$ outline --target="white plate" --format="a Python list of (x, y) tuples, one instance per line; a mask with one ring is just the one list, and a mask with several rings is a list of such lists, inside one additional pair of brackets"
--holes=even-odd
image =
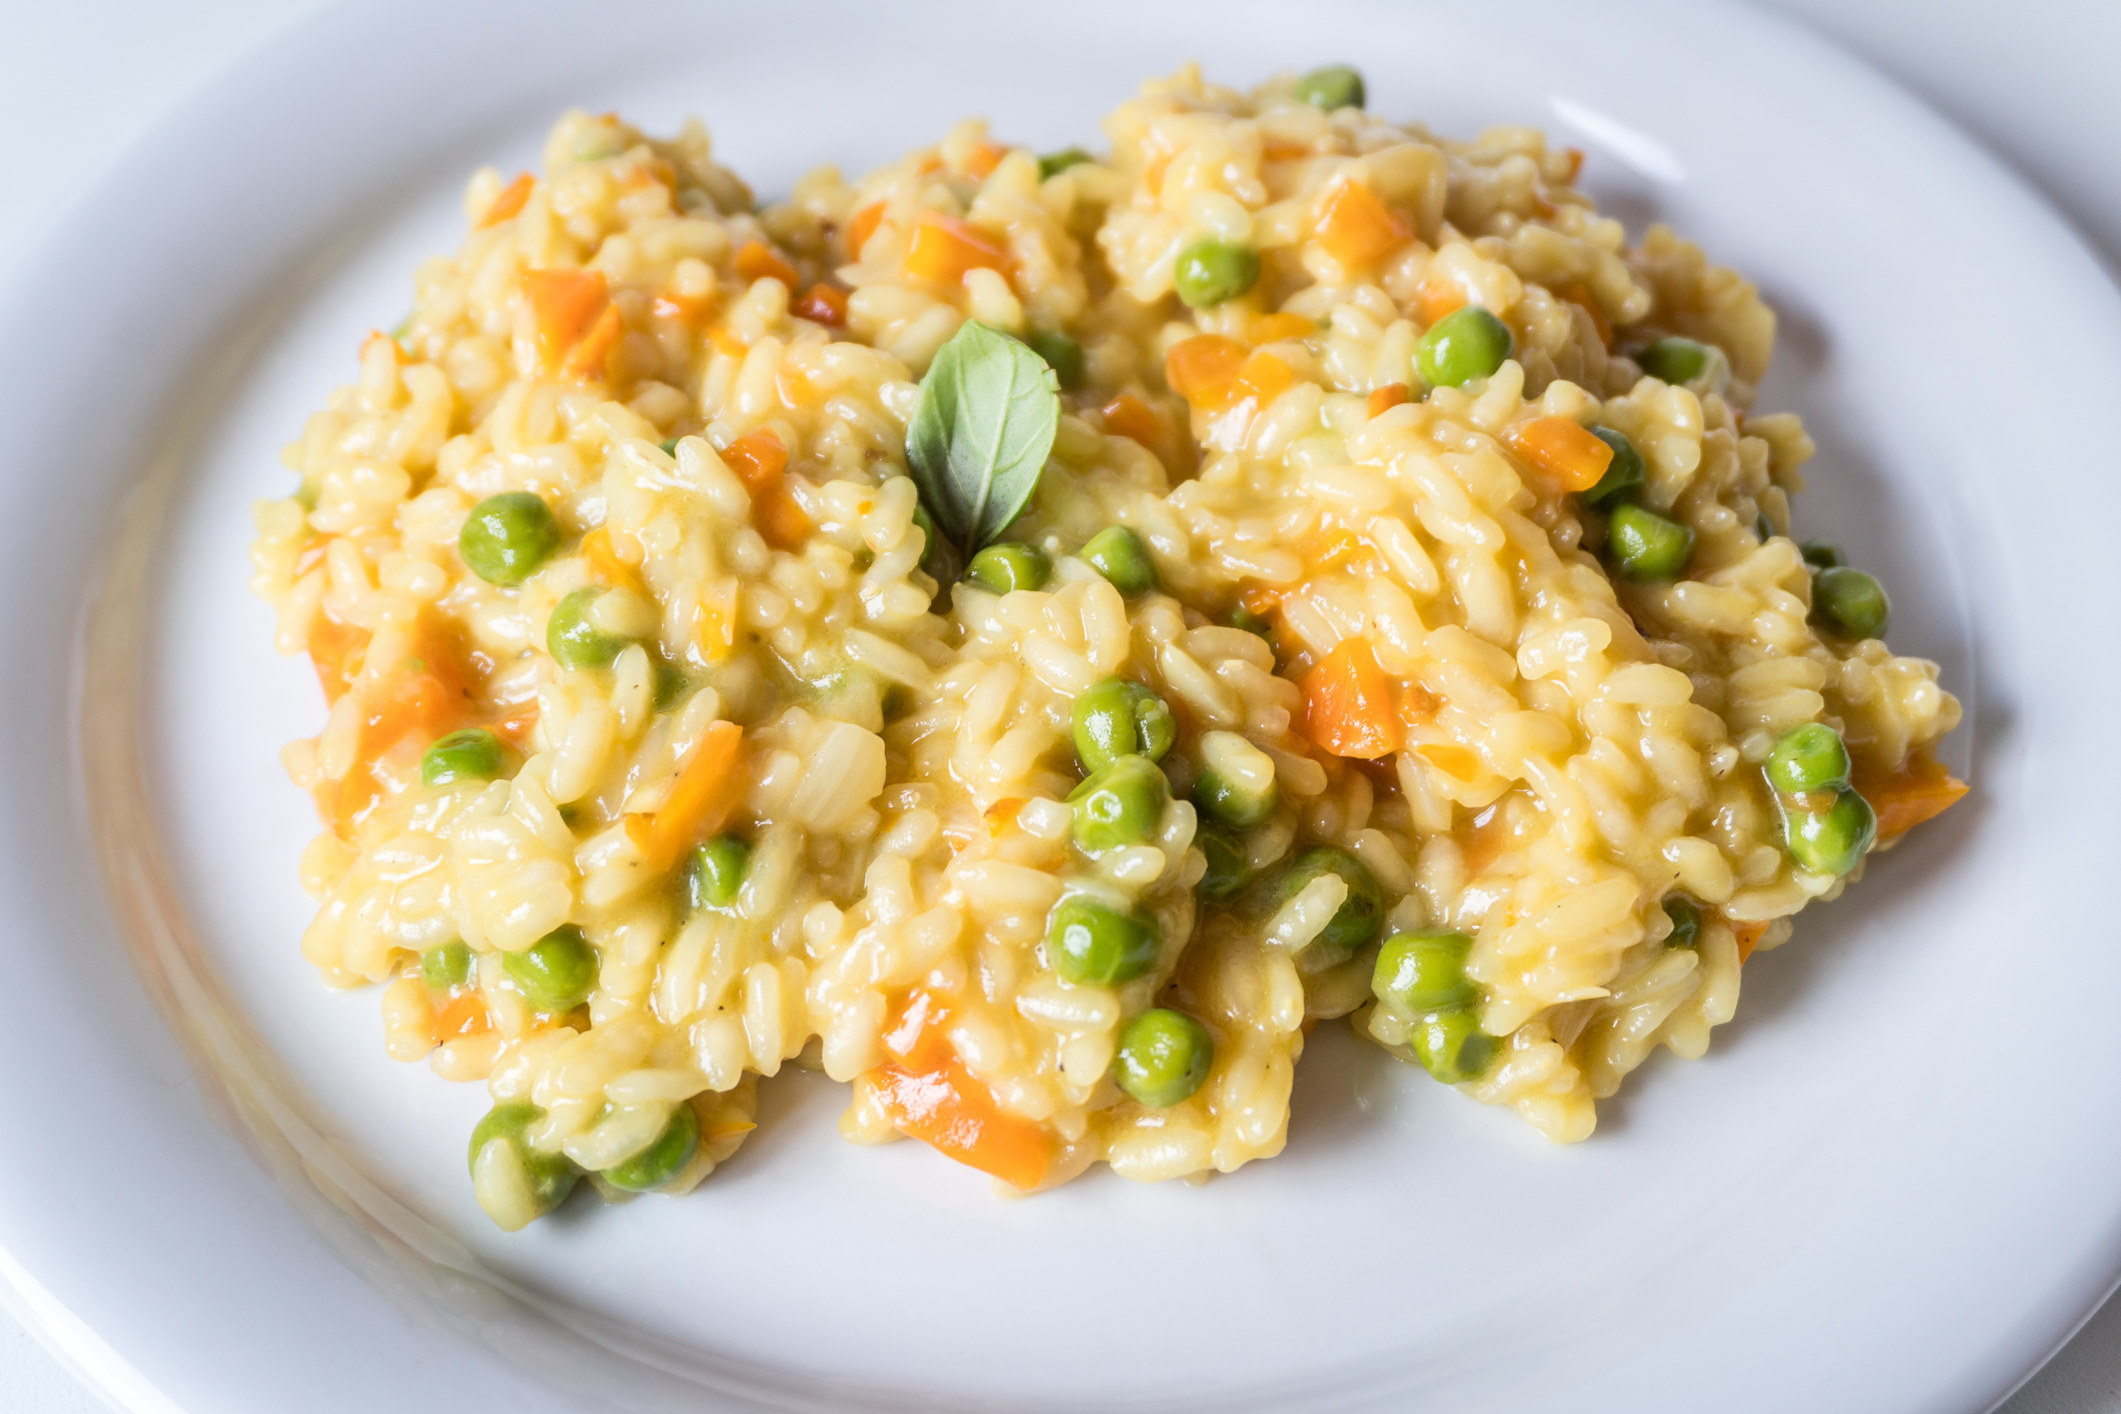
[[(2097, 423), (2121, 372), (2121, 302), (2071, 236), (2019, 186), (1916, 105), (1821, 44), (1743, 9), (1703, 6), (1308, 4), (1300, 12), (1234, 3), (738, 7), (401, 2), (328, 13), (231, 73), (125, 162), (0, 295), (0, 478), (0, 893), (13, 1005), (0, 1035), (0, 1276), (87, 1374), (132, 1410), (1342, 1407), (1773, 1411), (1978, 1411), (1999, 1399), (2095, 1305), (2121, 1267), (2121, 959), (2107, 887), (2117, 789), (2105, 572), (2121, 501)], [(1038, 146), (1080, 141), (1137, 79), (1193, 56), (1229, 82), (1343, 57), (1364, 65), (1377, 109), (1460, 133), (1497, 120), (1544, 123), (1592, 150), (1586, 183), (1633, 229), (1662, 218), (1759, 280), (1783, 315), (1782, 351), (1762, 404), (1802, 411), (1822, 446), (1798, 525), (1842, 540), (1896, 592), (1895, 646), (1937, 657), (1970, 711), (1952, 744), (1977, 793), (1749, 968), (1742, 1011), (1702, 1063), (1646, 1066), (1584, 1145), (1560, 1150), (1327, 1027), (1303, 1060), (1288, 1153), (1203, 1187), (1138, 1188), (1104, 1175), (1016, 1203), (915, 1144), (856, 1151), (833, 1133), (839, 1087), (791, 1076), (767, 1084), (755, 1140), (695, 1197), (568, 1214), (506, 1238), (473, 1207), (461, 1153), (482, 1094), (382, 1058), (374, 994), (329, 994), (299, 959), (295, 855), (314, 824), (275, 751), (322, 720), (307, 669), (268, 655), (269, 613), (246, 593), (247, 503), (288, 485), (275, 453), (405, 301), (415, 260), (456, 241), (460, 180), (477, 163), (524, 166), (561, 107), (617, 108), (655, 127), (701, 111), (728, 159), (768, 192), (820, 159), (860, 170), (977, 111)]]

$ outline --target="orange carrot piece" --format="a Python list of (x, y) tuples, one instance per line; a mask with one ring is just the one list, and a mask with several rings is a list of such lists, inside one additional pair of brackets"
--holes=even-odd
[(1572, 419), (1551, 415), (1521, 424), (1508, 437), (1517, 452), (1567, 491), (1579, 492), (1591, 489), (1601, 480), (1615, 455), (1611, 446)]
[(435, 1014), (433, 1026), (434, 1039), (438, 1044), (454, 1039), (485, 1034), (493, 1029), (492, 1016), (482, 995), (477, 989), (466, 989), (456, 994)]
[(1129, 438), (1159, 455), (1164, 433), (1163, 421), (1143, 400), (1133, 394), (1120, 394), (1100, 410), (1108, 434)]
[(307, 648), (328, 702), (335, 704), (346, 692), (359, 671), (359, 657), (371, 639), (368, 631), (342, 622), (321, 611), (311, 625)]
[(1764, 922), (1734, 922), (1732, 926), (1741, 965), (1747, 961), (1754, 951), (1767, 930), (1768, 924)]
[(1256, 351), (1245, 360), (1232, 387), (1232, 407), (1250, 401), (1258, 408), (1265, 408), (1294, 382), (1294, 374), (1287, 364), (1272, 354), (1264, 351)]
[(983, 142), (972, 148), (966, 155), (962, 169), (969, 175), (982, 180), (988, 177), (1006, 154), (1008, 149), (995, 144)]
[(950, 1018), (948, 1003), (943, 995), (925, 987), (915, 987), (908, 992), (881, 1038), (883, 1046), (906, 1069), (916, 1073), (932, 1070), (956, 1058), (946, 1036)]
[(1911, 754), (1902, 765), (1890, 773), (1857, 772), (1854, 784), (1876, 813), (1879, 839), (1887, 841), (1897, 839), (1914, 827), (1942, 813), (1967, 794), (1970, 786), (1954, 777), (1924, 748)]
[(1365, 637), (1357, 636), (1343, 640), (1302, 680), (1306, 735), (1321, 748), (1339, 756), (1375, 760), (1400, 749), (1405, 739), (1393, 688)]
[(460, 666), (461, 649), (449, 635), (431, 623), (423, 623), (404, 659), (391, 666), (361, 726), (353, 767), (340, 780), (319, 787), (320, 808), (342, 838), (350, 838), (354, 828), (386, 793), (372, 770), (378, 761), (409, 736), (429, 741), (457, 728), (468, 719), (469, 695)]
[(732, 441), (721, 453), (724, 462), (750, 489), (757, 491), (777, 481), (785, 471), (788, 459), (787, 450), (776, 432), (771, 427), (761, 427)]
[(1232, 400), (1232, 390), (1248, 357), (1245, 346), (1235, 341), (1211, 333), (1186, 338), (1172, 345), (1165, 357), (1165, 373), (1168, 386), (1191, 405), (1202, 410), (1215, 411), (1228, 406)]
[(1478, 779), (1482, 771), (1482, 764), (1477, 754), (1468, 748), (1450, 743), (1424, 742), (1415, 748), (1416, 753), (1446, 774), (1463, 783), (1469, 784)]
[(1374, 418), (1409, 400), (1410, 392), (1408, 385), (1400, 382), (1392, 382), (1372, 390), (1368, 397), (1367, 406), (1367, 417)]
[(1465, 294), (1455, 283), (1438, 275), (1432, 274), (1424, 279), (1416, 294), (1414, 312), (1418, 321), (1425, 327), (1432, 325), (1464, 305), (1467, 301)]
[(475, 229), (486, 229), (512, 218), (522, 211), (534, 189), (535, 181), (531, 173), (525, 172), (519, 174), (500, 191), (475, 223)]
[(798, 317), (829, 327), (842, 327), (846, 321), (849, 299), (845, 291), (822, 283), (813, 285), (792, 307), (791, 312)]
[(768, 278), (777, 279), (792, 292), (800, 283), (800, 276), (791, 263), (771, 247), (757, 240), (749, 240), (737, 251), (734, 261), (735, 272), (747, 282)]
[(934, 1069), (916, 1073), (889, 1064), (868, 1073), (880, 1103), (902, 1132), (924, 1141), (948, 1157), (1026, 1190), (1035, 1188), (1044, 1178), (1052, 1158), (1052, 1142), (1042, 1126), (1001, 1111), (981, 1084), (953, 1059)]
[(937, 212), (924, 212), (914, 228), (904, 261), (907, 275), (945, 285), (957, 285), (972, 268), (1005, 269), (1008, 262), (1005, 248), (985, 232), (956, 217)]
[(695, 325), (713, 311), (716, 301), (714, 294), (699, 295), (682, 293), (668, 287), (653, 298), (650, 311), (657, 317), (671, 320), (689, 325)]
[(1317, 230), (1320, 242), (1343, 266), (1366, 266), (1377, 262), (1411, 238), (1413, 228), (1362, 183), (1344, 180), (1329, 191), (1318, 219)]
[(602, 272), (577, 268), (561, 267), (527, 270), (522, 277), (535, 317), (541, 366), (548, 375), (560, 373), (571, 352), (603, 315), (609, 303), (608, 285)]
[(879, 201), (855, 211), (849, 219), (846, 229), (846, 245), (850, 256), (859, 260), (863, 248), (882, 220), (885, 213), (885, 202)]
[(651, 871), (659, 874), (671, 869), (687, 847), (720, 829), (741, 797), (745, 783), (741, 767), (742, 728), (733, 723), (718, 720), (708, 727), (665, 802), (650, 815), (638, 814), (627, 816), (626, 829)]
[(623, 336), (624, 324), (618, 306), (607, 303), (595, 322), (567, 355), (562, 368), (563, 375), (583, 381), (597, 381), (604, 377), (609, 356)]
[(1259, 315), (1251, 321), (1247, 328), (1247, 335), (1255, 345), (1309, 337), (1319, 332), (1319, 325), (1308, 317), (1289, 312)]
[(618, 556), (609, 527), (599, 526), (584, 534), (580, 546), (581, 552), (594, 571), (609, 584), (643, 593), (644, 587), (637, 568)]
[(1261, 156), (1262, 162), (1278, 162), (1298, 160), (1311, 155), (1312, 148), (1307, 143), (1275, 141), (1269, 141), (1263, 145)]

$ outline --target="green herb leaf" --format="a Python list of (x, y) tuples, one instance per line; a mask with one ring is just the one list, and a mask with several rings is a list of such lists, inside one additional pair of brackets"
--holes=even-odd
[(967, 322), (941, 347), (921, 383), (919, 403), (905, 440), (908, 462), (920, 494), (938, 529), (966, 559), (997, 537), (1017, 518), (1034, 493), (1057, 432), (1059, 401), (1056, 374), (1036, 353), (1019, 341), (977, 322)]

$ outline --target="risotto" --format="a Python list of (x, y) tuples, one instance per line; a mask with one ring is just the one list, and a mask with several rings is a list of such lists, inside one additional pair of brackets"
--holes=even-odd
[(386, 1051), (492, 1093), (468, 1156), (478, 1202), (509, 1230), (553, 1208), (585, 1177), (604, 1198), (690, 1190), (753, 1129), (755, 1085), (793, 1062), (852, 1087), (841, 1131), (861, 1144), (911, 1136), (1021, 1192), (1063, 1183), (1100, 1161), (1139, 1181), (1229, 1172), (1283, 1148), (1294, 1069), (1312, 1026), (1337, 1019), (1474, 1101), (1506, 1106), (1558, 1142), (1591, 1134), (1596, 1105), (1658, 1046), (1694, 1058), (1735, 1008), (1746, 958), (1963, 791), (1930, 750), (1960, 717), (1933, 664), (1888, 650), (1886, 592), (1829, 544), (1792, 539), (1790, 501), (1812, 446), (1796, 416), (1751, 411), (1776, 326), (1753, 286), (1660, 226), (1633, 243), (1574, 187), (1582, 156), (1516, 127), (1457, 142), (1370, 115), (1358, 73), (1334, 67), (1240, 93), (1181, 70), (1108, 116), (1106, 153), (1012, 148), (975, 120), (857, 182), (825, 167), (761, 206), (695, 123), (661, 141), (609, 115), (562, 118), (538, 175), (472, 177), (463, 247), (420, 268), (412, 308), (286, 452), (300, 487), (257, 509), (256, 588), (276, 606), (280, 650), (310, 655), (331, 706), (321, 732), (284, 753), (325, 820), (301, 867), (318, 908), (300, 946), (330, 984), (380, 986)]

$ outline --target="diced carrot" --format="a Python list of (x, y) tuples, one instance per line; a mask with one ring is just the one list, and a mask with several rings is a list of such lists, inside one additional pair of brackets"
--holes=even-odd
[(1269, 141), (1263, 145), (1261, 156), (1262, 162), (1279, 162), (1299, 160), (1310, 155), (1312, 150), (1308, 144), (1293, 142)]
[(360, 358), (365, 362), (369, 356), (371, 349), (385, 349), (393, 362), (402, 364), (406, 357), (404, 347), (394, 337), (379, 330), (371, 330), (360, 345)]
[(1427, 328), (1467, 303), (1466, 294), (1452, 281), (1439, 275), (1431, 274), (1425, 278), (1416, 293), (1414, 312), (1418, 321)]
[(667, 287), (653, 298), (650, 310), (655, 316), (690, 325), (696, 325), (714, 310), (716, 300), (713, 294), (687, 294)]
[(486, 229), (512, 218), (522, 211), (534, 189), (535, 181), (529, 172), (519, 174), (500, 191), (482, 214), (476, 223), (475, 229)]
[(932, 1070), (916, 1073), (889, 1064), (868, 1073), (879, 1102), (901, 1131), (925, 1142), (951, 1158), (1025, 1190), (1035, 1188), (1044, 1178), (1052, 1158), (1052, 1142), (1042, 1126), (1001, 1111), (981, 1084), (953, 1059)]
[(1255, 345), (1309, 337), (1319, 332), (1319, 325), (1308, 317), (1290, 312), (1279, 312), (1255, 317), (1247, 327), (1247, 335)]
[(1367, 266), (1378, 261), (1412, 237), (1411, 225), (1385, 205), (1365, 184), (1343, 180), (1329, 191), (1318, 219), (1317, 231), (1320, 242), (1343, 266)]
[(788, 459), (786, 447), (772, 427), (761, 427), (732, 441), (721, 453), (724, 463), (750, 488), (755, 491), (775, 483), (784, 473)]
[(549, 376), (560, 372), (572, 351), (598, 322), (609, 304), (609, 289), (602, 272), (577, 268), (559, 267), (527, 270), (522, 277), (534, 312), (542, 368)]
[(1378, 759), (1401, 748), (1403, 732), (1391, 680), (1387, 678), (1366, 638), (1357, 636), (1342, 640), (1304, 679), (1301, 685), (1306, 707), (1305, 730), (1310, 739), (1323, 749), (1345, 758)]
[(1418, 745), (1414, 751), (1439, 770), (1463, 783), (1470, 783), (1478, 779), (1482, 772), (1482, 764), (1477, 754), (1465, 747), (1449, 743), (1424, 742)]
[(947, 1038), (950, 1011), (943, 995), (925, 987), (914, 987), (905, 997), (882, 1037), (882, 1045), (905, 1068), (916, 1073), (931, 1070), (956, 1057)]
[(1912, 828), (1942, 813), (1968, 793), (1968, 785), (1954, 777), (1925, 749), (1916, 750), (1896, 769), (1887, 773), (1871, 773), (1859, 768), (1853, 784), (1875, 811), (1879, 839), (1889, 841), (1899, 838)]
[(1246, 359), (1233, 386), (1232, 407), (1249, 401), (1259, 408), (1265, 408), (1294, 382), (1294, 374), (1286, 363), (1272, 354), (1264, 351), (1255, 351)]
[(1165, 372), (1167, 385), (1195, 408), (1212, 411), (1229, 406), (1231, 391), (1248, 357), (1246, 348), (1236, 341), (1212, 334), (1201, 334), (1174, 343), (1166, 353)]
[(984, 142), (972, 148), (966, 155), (962, 165), (964, 171), (969, 175), (982, 180), (988, 177), (1006, 154), (1007, 149), (996, 144)]
[(335, 703), (344, 695), (359, 670), (359, 656), (370, 640), (369, 632), (320, 612), (312, 623), (307, 644), (307, 649), (328, 702)]
[(539, 715), (537, 703), (533, 700), (491, 724), (491, 729), (504, 741), (520, 750), (527, 743), (530, 733), (537, 723)]
[(706, 330), (708, 339), (717, 351), (729, 357), (740, 360), (747, 355), (750, 345), (741, 337), (718, 321)]
[(784, 475), (788, 457), (784, 444), (769, 426), (741, 436), (721, 451), (725, 463), (751, 489), (754, 524), (769, 545), (785, 551), (805, 541), (814, 526), (785, 484)]
[(1613, 328), (1609, 318), (1588, 287), (1581, 281), (1573, 281), (1553, 291), (1558, 296), (1584, 310), (1589, 317), (1603, 345), (1608, 349), (1612, 347), (1614, 336)]
[(485, 1034), (493, 1028), (492, 1016), (482, 994), (476, 989), (468, 988), (457, 993), (435, 1014), (433, 1027), (435, 1040), (439, 1044), (454, 1039)]
[(561, 370), (565, 376), (585, 381), (597, 381), (604, 376), (608, 359), (624, 333), (623, 319), (616, 304), (606, 304), (596, 321), (568, 354)]
[(1406, 383), (1392, 382), (1371, 390), (1367, 403), (1367, 415), (1372, 419), (1409, 400), (1410, 390)]
[(1411, 723), (1425, 723), (1433, 719), (1444, 705), (1444, 699), (1419, 681), (1401, 684), (1399, 706), (1402, 720)]
[(734, 261), (735, 272), (748, 282), (768, 278), (777, 279), (791, 291), (797, 288), (801, 278), (791, 263), (771, 247), (757, 240), (748, 240), (737, 251)]
[[(375, 764), (408, 736), (430, 741), (464, 724), (469, 715), (469, 697), (460, 665), (461, 649), (445, 631), (430, 622), (422, 622), (410, 650), (399, 663), (385, 665), (386, 676), (376, 687), (361, 727), (354, 764), (344, 777), (319, 788), (319, 807), (343, 839), (350, 838), (355, 827), (383, 796), (385, 790), (372, 771)], [(376, 665), (363, 661), (360, 671), (365, 674)]]
[(848, 297), (846, 292), (835, 287), (820, 283), (812, 286), (792, 307), (791, 312), (797, 316), (828, 327), (840, 327), (845, 325), (848, 307)]
[(1106, 432), (1128, 438), (1159, 454), (1164, 435), (1162, 419), (1139, 397), (1130, 393), (1118, 395), (1101, 410)]
[(1732, 926), (1740, 964), (1747, 961), (1767, 931), (1768, 924), (1763, 921), (1750, 922), (1733, 922)]
[(617, 554), (609, 527), (599, 526), (586, 533), (581, 542), (581, 552), (594, 571), (609, 584), (642, 592), (644, 587), (637, 569)]
[(742, 795), (745, 783), (741, 767), (742, 729), (734, 723), (719, 721), (710, 724), (664, 803), (651, 814), (628, 815), (625, 829), (652, 872), (666, 873), (692, 843), (719, 830)]
[(1278, 611), (1282, 597), (1282, 592), (1270, 586), (1256, 585), (1241, 591), (1239, 602), (1246, 611), (1264, 619)]
[(1346, 563), (1352, 569), (1372, 573), (1382, 568), (1382, 559), (1369, 539), (1353, 530), (1343, 528), (1330, 531), (1314, 543), (1310, 556), (1314, 570), (1324, 570)]
[(1611, 446), (1572, 419), (1553, 415), (1525, 422), (1508, 435), (1518, 453), (1567, 491), (1580, 492), (1591, 489), (1603, 477), (1615, 454)]
[(885, 213), (885, 202), (878, 201), (855, 211), (848, 220), (846, 231), (847, 253), (859, 260), (863, 248), (882, 220)]
[(1004, 271), (1008, 262), (1006, 249), (989, 234), (956, 217), (933, 211), (923, 213), (913, 230), (905, 258), (905, 270), (908, 275), (948, 286), (958, 285), (969, 271), (978, 267)]

